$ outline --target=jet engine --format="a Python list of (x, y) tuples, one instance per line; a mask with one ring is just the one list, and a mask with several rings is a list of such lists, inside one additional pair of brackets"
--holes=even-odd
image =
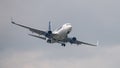
[(78, 39), (76, 37), (72, 37), (70, 40), (71, 45), (73, 43)]
[(72, 41), (76, 41), (77, 40), (75, 36), (74, 38), (73, 36)]
[(52, 35), (52, 31), (48, 31), (49, 36), (51, 33)]

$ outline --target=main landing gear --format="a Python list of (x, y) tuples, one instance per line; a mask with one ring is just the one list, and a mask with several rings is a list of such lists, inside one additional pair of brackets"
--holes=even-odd
[(60, 45), (65, 47), (66, 45), (67, 44), (62, 43), (64, 44), (62, 44)]

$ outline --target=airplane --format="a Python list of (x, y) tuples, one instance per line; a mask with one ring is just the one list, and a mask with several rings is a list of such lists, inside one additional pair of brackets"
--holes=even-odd
[(68, 37), (68, 35), (72, 30), (72, 25), (69, 23), (67, 23), (60, 27), (54, 31), (51, 30), (51, 23), (49, 20), (49, 24), (48, 31), (45, 31), (36, 29), (29, 27), (19, 24), (15, 23), (17, 22), (11, 21), (11, 23), (24, 28), (29, 29), (32, 33), (36, 33), (36, 35), (32, 34), (27, 34), (34, 37), (39, 38), (43, 40), (46, 40), (48, 44), (49, 43), (60, 43), (62, 47), (63, 45), (65, 48), (66, 44), (67, 43), (80, 45), (83, 44), (92, 46), (96, 46), (99, 44), (96, 45), (92, 44), (77, 40), (77, 38), (75, 37)]

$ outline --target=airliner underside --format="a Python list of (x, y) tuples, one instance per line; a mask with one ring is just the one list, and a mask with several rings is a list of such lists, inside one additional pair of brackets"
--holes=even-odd
[(31, 36), (42, 39), (42, 40), (46, 40), (48, 44), (49, 43), (59, 43), (63, 46), (66, 46), (66, 43), (75, 44), (79, 45), (82, 44), (93, 46), (98, 46), (93, 44), (92, 44), (80, 41), (75, 38), (77, 37), (68, 37), (68, 34), (71, 32), (72, 28), (71, 24), (69, 23), (64, 24), (63, 26), (54, 31), (51, 31), (51, 24), (49, 21), (49, 27), (48, 31), (45, 31), (36, 29), (29, 27), (19, 24), (18, 24), (13, 21), (11, 21), (11, 23), (24, 28), (28, 29), (33, 33), (35, 33), (39, 35), (28, 34)]

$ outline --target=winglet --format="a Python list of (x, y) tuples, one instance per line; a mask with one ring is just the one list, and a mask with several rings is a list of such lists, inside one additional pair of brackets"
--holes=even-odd
[(98, 46), (99, 45), (99, 41), (97, 41), (96, 45)]
[(13, 17), (11, 17), (11, 23), (14, 24), (16, 23), (13, 21)]

